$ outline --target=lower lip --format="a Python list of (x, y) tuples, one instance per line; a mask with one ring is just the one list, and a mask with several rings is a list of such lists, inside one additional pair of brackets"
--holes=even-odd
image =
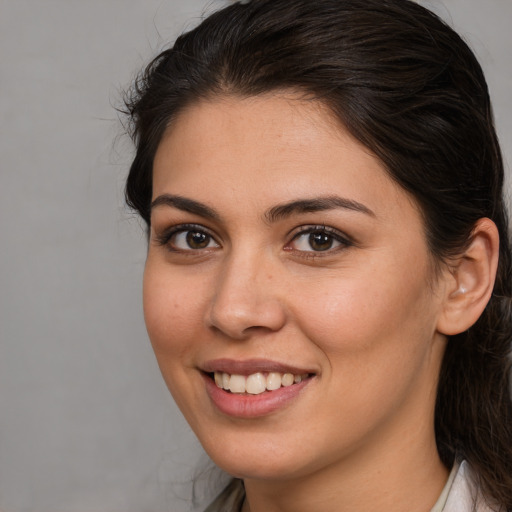
[(254, 418), (267, 415), (285, 407), (297, 397), (312, 380), (311, 377), (299, 383), (277, 389), (273, 391), (267, 391), (257, 395), (232, 393), (219, 388), (209, 376), (204, 375), (207, 393), (214, 404), (221, 412), (229, 416), (241, 418)]

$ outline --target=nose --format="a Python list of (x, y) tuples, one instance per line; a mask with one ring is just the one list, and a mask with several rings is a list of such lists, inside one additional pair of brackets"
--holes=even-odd
[(274, 332), (280, 330), (286, 322), (286, 313), (283, 301), (279, 298), (283, 295), (279, 282), (278, 269), (273, 269), (271, 264), (266, 263), (262, 257), (242, 255), (237, 256), (233, 255), (224, 265), (217, 278), (213, 295), (207, 313), (206, 320), (210, 327), (222, 333), (232, 339), (241, 340), (245, 339), (257, 332)]

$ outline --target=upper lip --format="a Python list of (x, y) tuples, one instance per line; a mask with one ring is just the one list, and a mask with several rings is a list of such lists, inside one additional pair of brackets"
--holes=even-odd
[(244, 375), (248, 375), (259, 372), (266, 373), (270, 372), (289, 373), (297, 375), (301, 375), (307, 373), (317, 373), (310, 369), (306, 368), (265, 359), (255, 359), (237, 360), (225, 358), (206, 361), (200, 368), (206, 373), (217, 372), (221, 372), (231, 374)]

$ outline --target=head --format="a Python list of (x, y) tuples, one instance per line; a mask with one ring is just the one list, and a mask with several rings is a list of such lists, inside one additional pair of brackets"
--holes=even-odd
[(323, 2), (317, 6), (305, 1), (259, 1), (236, 3), (212, 15), (196, 29), (178, 38), (173, 47), (161, 53), (139, 78), (128, 104), (137, 151), (127, 183), (127, 201), (149, 225), (152, 190), (152, 166), (155, 153), (167, 128), (188, 105), (217, 96), (257, 96), (271, 91), (290, 90), (323, 102), (356, 139), (378, 156), (393, 179), (414, 196), (423, 211), (429, 246), (433, 255), (440, 262), (459, 252), (469, 240), (474, 224), (479, 218), (488, 217), (496, 223), (501, 234), (507, 234), (507, 221), (503, 201), (503, 165), (496, 135), (487, 87), (481, 68), (465, 42), (432, 13), (411, 1), (370, 2), (361, 0)]
[[(323, 0), (313, 3), (308, 0), (254, 0), (245, 4), (235, 3), (205, 19), (199, 27), (179, 37), (173, 47), (159, 54), (139, 79), (128, 104), (137, 151), (127, 182), (126, 198), (150, 227), (155, 157), (164, 139), (172, 135), (173, 127), (201, 105), (281, 96), (314, 106), (343, 131), (376, 158), (388, 178), (411, 199), (419, 214), (431, 268), (426, 286), (433, 288), (440, 275), (460, 264), (474, 240), (481, 219), (489, 219), (499, 235), (500, 243), (496, 282), (491, 299), (470, 324), (444, 329), (448, 338), (439, 377), (435, 417), (437, 447), (444, 463), (449, 467), (457, 451), (472, 460), (483, 417), (492, 425), (497, 415), (510, 414), (488, 397), (508, 393), (511, 308), (510, 303), (512, 280), (507, 220), (503, 197), (503, 166), (493, 122), (488, 90), (480, 66), (464, 41), (433, 14), (409, 0)], [(485, 466), (497, 452), (489, 443), (473, 463), (485, 478)]]

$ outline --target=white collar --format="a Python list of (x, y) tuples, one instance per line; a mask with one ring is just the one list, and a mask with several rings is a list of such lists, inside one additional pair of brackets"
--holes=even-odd
[[(460, 464), (456, 463), (452, 469), (447, 482), (437, 502), (431, 510), (431, 512), (494, 512), (486, 503), (479, 491), (470, 467), (466, 461), (462, 461)], [(497, 507), (496, 511), (500, 510)]]

